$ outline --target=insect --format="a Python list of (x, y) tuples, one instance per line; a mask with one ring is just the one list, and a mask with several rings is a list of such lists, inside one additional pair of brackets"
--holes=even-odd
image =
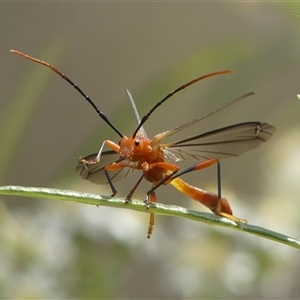
[[(152, 184), (152, 188), (147, 191), (144, 201), (147, 209), (151, 202), (157, 202), (155, 190), (162, 185), (171, 184), (182, 193), (203, 204), (215, 214), (232, 220), (238, 223), (247, 221), (234, 216), (227, 200), (221, 196), (220, 177), (220, 172), (218, 167), (218, 194), (211, 193), (189, 184), (180, 177), (187, 173), (203, 169), (215, 164), (219, 167), (219, 159), (234, 157), (259, 146), (264, 142), (270, 139), (277, 129), (268, 123), (254, 122), (246, 122), (232, 125), (169, 143), (161, 143), (164, 139), (189, 127), (231, 105), (253, 94), (248, 93), (231, 101), (208, 114), (204, 115), (175, 128), (158, 134), (151, 138), (146, 135), (143, 125), (157, 108), (174, 95), (191, 85), (206, 78), (221, 75), (235, 73), (231, 70), (220, 71), (203, 75), (182, 85), (167, 95), (154, 105), (147, 114), (140, 118), (130, 93), (127, 91), (133, 107), (138, 123), (137, 127), (131, 136), (125, 136), (112, 124), (106, 116), (86, 94), (75, 83), (53, 66), (48, 63), (12, 49), (11, 52), (37, 63), (41, 64), (51, 69), (75, 88), (95, 110), (98, 114), (120, 137), (119, 144), (107, 139), (103, 141), (98, 152), (85, 157), (80, 157), (75, 172), (84, 179), (96, 184), (109, 184), (112, 191), (112, 196), (116, 195), (117, 191), (114, 186), (113, 182), (119, 179), (130, 170), (141, 170), (142, 174), (137, 182), (126, 197), (125, 203), (129, 202), (141, 181), (145, 179)], [(181, 160), (196, 160), (197, 163), (183, 170), (176, 163)], [(147, 236), (149, 239), (152, 233), (154, 224), (154, 214), (150, 212), (150, 219)], [(104, 151), (104, 147), (111, 149)]]

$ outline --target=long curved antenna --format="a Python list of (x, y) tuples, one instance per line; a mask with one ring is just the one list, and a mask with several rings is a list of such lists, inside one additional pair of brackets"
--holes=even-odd
[(145, 115), (143, 117), (140, 123), (136, 129), (133, 134), (133, 136), (134, 138), (139, 130), (150, 116), (156, 109), (168, 99), (180, 91), (193, 84), (201, 80), (206, 78), (215, 76), (219, 75), (228, 74), (232, 74), (235, 72), (232, 70), (223, 70), (225, 71), (220, 71), (211, 73), (204, 75), (192, 80), (185, 84), (179, 87), (167, 95), (161, 100), (155, 104), (151, 110)]
[(102, 113), (99, 109), (89, 96), (84, 93), (79, 86), (70, 80), (65, 74), (61, 73), (58, 69), (46, 62), (32, 57), (21, 52), (16, 50), (10, 50), (10, 52), (18, 55), (27, 59), (45, 66), (49, 68), (53, 71), (59, 75), (76, 89), (94, 109), (98, 114), (118, 135), (122, 138), (123, 136), (120, 132), (108, 119), (103, 112)]

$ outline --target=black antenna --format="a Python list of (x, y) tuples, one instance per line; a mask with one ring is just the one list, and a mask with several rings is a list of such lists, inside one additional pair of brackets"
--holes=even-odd
[(151, 110), (145, 115), (142, 117), (141, 121), (136, 129), (133, 134), (133, 137), (135, 137), (137, 133), (153, 112), (162, 104), (168, 99), (180, 91), (193, 84), (201, 80), (206, 78), (215, 76), (219, 75), (228, 74), (232, 74), (235, 72), (232, 70), (223, 70), (225, 71), (220, 71), (211, 73), (204, 75), (192, 80), (185, 84), (179, 87), (167, 95), (161, 100), (155, 104)]
[(99, 109), (89, 96), (84, 93), (79, 86), (70, 80), (65, 74), (61, 73), (58, 69), (46, 62), (32, 57), (16, 50), (11, 50), (9, 51), (13, 53), (37, 63), (38, 63), (45, 66), (49, 68), (59, 75), (76, 89), (94, 109), (98, 114), (118, 135), (122, 138), (123, 136), (120, 132), (108, 119), (103, 112), (102, 113)]

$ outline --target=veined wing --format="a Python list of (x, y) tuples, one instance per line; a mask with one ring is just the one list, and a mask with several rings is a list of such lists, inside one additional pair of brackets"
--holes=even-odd
[[(119, 156), (115, 151), (110, 150), (108, 151), (102, 152), (100, 161), (99, 163), (91, 164), (86, 165), (81, 162), (78, 163), (75, 169), (76, 174), (84, 179), (96, 184), (107, 184), (108, 181), (105, 175), (104, 168), (108, 165), (115, 162), (119, 162), (123, 160), (119, 158)], [(109, 175), (112, 181), (117, 181), (125, 177), (134, 170), (130, 168), (122, 168), (116, 171), (109, 171)], [(98, 153), (94, 153), (83, 158), (86, 160), (92, 160), (96, 158), (97, 154)]]
[(184, 139), (171, 143), (159, 145), (165, 153), (167, 158), (175, 155), (175, 160), (192, 160), (190, 159), (203, 160), (214, 158), (220, 159), (232, 157), (240, 155), (245, 152), (258, 147), (264, 142), (271, 138), (276, 131), (275, 127), (267, 123), (253, 122), (246, 122), (233, 125), (208, 132), (199, 135)]
[(167, 137), (177, 133), (209, 117), (226, 108), (254, 94), (255, 93), (251, 92), (243, 95), (225, 104), (210, 112), (185, 123), (172, 129), (158, 134), (153, 137), (153, 144), (157, 144), (158, 143)]

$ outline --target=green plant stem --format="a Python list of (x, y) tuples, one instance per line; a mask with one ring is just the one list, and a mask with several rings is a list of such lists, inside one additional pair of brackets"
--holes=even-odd
[(11, 195), (36, 198), (41, 198), (55, 200), (70, 201), (93, 205), (113, 207), (136, 210), (142, 212), (186, 218), (195, 221), (227, 227), (259, 236), (300, 249), (300, 241), (294, 238), (257, 226), (242, 223), (238, 224), (228, 219), (209, 213), (201, 212), (184, 208), (179, 206), (169, 205), (158, 203), (151, 203), (149, 210), (145, 209), (145, 205), (142, 201), (133, 199), (126, 206), (124, 203), (125, 199), (113, 197), (98, 195), (90, 193), (84, 193), (68, 190), (66, 190), (47, 188), (25, 187), (17, 186), (0, 186), (0, 194), (5, 195)]

